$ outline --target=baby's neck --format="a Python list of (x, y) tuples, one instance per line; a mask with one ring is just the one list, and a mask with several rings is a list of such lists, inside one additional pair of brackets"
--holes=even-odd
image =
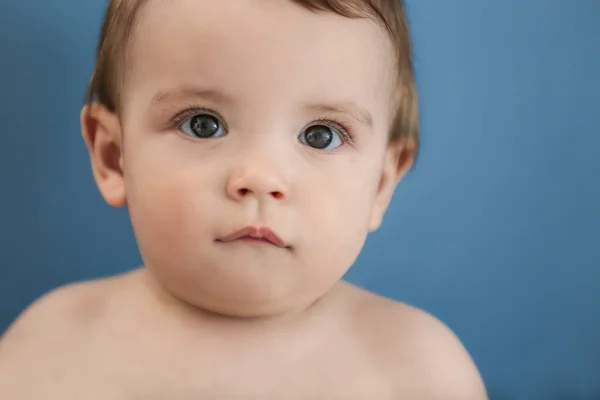
[(205, 328), (209, 327), (217, 329), (224, 328), (229, 331), (233, 328), (246, 330), (283, 329), (293, 328), (311, 321), (319, 315), (324, 307), (324, 297), (306, 306), (274, 314), (251, 316), (241, 316), (222, 313), (207, 309), (188, 303), (169, 292), (158, 282), (145, 267), (136, 272), (142, 284), (142, 291), (145, 298), (144, 302), (151, 304), (160, 313), (179, 322)]

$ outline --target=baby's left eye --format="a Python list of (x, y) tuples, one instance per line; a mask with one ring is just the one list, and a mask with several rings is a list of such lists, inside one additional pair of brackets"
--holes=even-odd
[(206, 113), (199, 113), (185, 119), (180, 125), (179, 129), (184, 133), (189, 136), (197, 138), (213, 138), (222, 136), (226, 133), (224, 128), (224, 124), (216, 116)]
[(301, 143), (320, 150), (331, 150), (341, 146), (343, 141), (339, 133), (331, 127), (322, 124), (320, 125), (314, 125), (307, 128), (300, 134), (299, 139)]

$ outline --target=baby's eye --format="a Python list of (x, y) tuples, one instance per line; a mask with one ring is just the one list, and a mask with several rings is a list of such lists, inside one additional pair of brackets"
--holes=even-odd
[(220, 120), (216, 117), (210, 114), (204, 113), (199, 113), (187, 118), (180, 124), (179, 129), (187, 135), (196, 138), (213, 138), (223, 136), (226, 132)]
[(320, 150), (331, 150), (341, 146), (343, 143), (339, 133), (333, 128), (320, 124), (322, 125), (314, 125), (307, 128), (300, 134), (299, 139), (301, 143)]

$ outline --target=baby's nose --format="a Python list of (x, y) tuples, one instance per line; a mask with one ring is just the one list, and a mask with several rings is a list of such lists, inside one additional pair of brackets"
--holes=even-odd
[(228, 182), (227, 193), (229, 197), (236, 201), (242, 201), (249, 197), (264, 198), (272, 198), (278, 200), (286, 200), (289, 196), (289, 188), (281, 175), (281, 171), (277, 171), (272, 167), (270, 168), (266, 165), (255, 164), (255, 165), (247, 165), (238, 169), (233, 173)]

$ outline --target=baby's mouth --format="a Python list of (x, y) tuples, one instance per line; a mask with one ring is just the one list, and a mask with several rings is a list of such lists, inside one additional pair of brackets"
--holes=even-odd
[(269, 244), (281, 248), (289, 248), (285, 241), (278, 236), (274, 231), (267, 227), (261, 227), (249, 226), (238, 230), (221, 238), (217, 239), (217, 242), (228, 243), (239, 241), (252, 242), (259, 244)]

